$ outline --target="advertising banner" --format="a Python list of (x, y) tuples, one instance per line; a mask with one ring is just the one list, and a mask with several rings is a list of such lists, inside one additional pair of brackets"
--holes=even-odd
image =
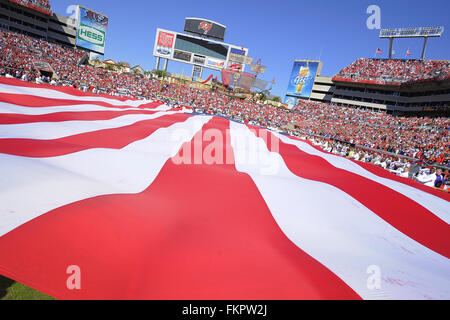
[(172, 53), (174, 43), (175, 35), (167, 32), (161, 31), (159, 31), (157, 36), (157, 40), (156, 53), (157, 53), (162, 56), (170, 56)]
[(106, 36), (108, 25), (108, 17), (81, 6), (78, 6), (78, 25), (77, 38), (76, 45), (101, 54), (104, 54), (105, 50)]
[(290, 78), (287, 91), (287, 96), (310, 98), (310, 97), (319, 66), (319, 62), (315, 61), (295, 61)]
[(296, 105), (297, 99), (296, 97), (288, 96), (286, 96), (284, 102), (287, 106), (288, 104), (288, 108), (291, 109)]
[(231, 52), (229, 57), (230, 61), (237, 62), (242, 64), (246, 64), (250, 65), (253, 61), (253, 59), (254, 58), (243, 55), (241, 55), (234, 53)]
[(250, 64), (253, 62), (253, 58), (247, 56), (247, 52), (245, 50), (241, 50), (236, 48), (231, 48), (230, 51), (229, 60), (235, 62), (237, 62), (241, 64)]
[(213, 67), (219, 68), (223, 68), (225, 65), (225, 61), (223, 60), (214, 59), (212, 58), (208, 58), (207, 61), (207, 65)]

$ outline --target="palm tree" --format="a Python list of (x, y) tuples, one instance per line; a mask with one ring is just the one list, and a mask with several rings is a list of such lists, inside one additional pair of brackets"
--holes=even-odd
[(166, 71), (160, 70), (153, 70), (153, 74), (154, 74), (158, 77), (160, 77), (158, 78), (164, 77), (164, 78), (168, 76), (168, 73), (164, 72)]
[(100, 67), (102, 66), (102, 62), (97, 56), (97, 58), (93, 60), (93, 65), (96, 67)]
[(106, 64), (105, 67), (106, 70), (111, 71), (115, 71), (115, 67), (114, 66), (110, 64)]
[(272, 101), (277, 102), (281, 102), (281, 98), (278, 96), (276, 96), (272, 98)]
[(116, 65), (119, 70), (119, 72), (123, 72), (124, 68), (126, 67), (124, 63), (122, 62), (118, 62), (120, 63), (116, 63), (118, 64)]
[(263, 92), (261, 92), (257, 94), (258, 98), (257, 99), (261, 101), (266, 101), (267, 99), (267, 97), (265, 93)]

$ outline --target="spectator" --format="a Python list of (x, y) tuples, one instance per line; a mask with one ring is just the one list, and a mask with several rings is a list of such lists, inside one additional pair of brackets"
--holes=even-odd
[(445, 185), (445, 177), (442, 173), (442, 171), (441, 169), (437, 169), (436, 172), (436, 180), (434, 182), (434, 187), (436, 188), (440, 188)]

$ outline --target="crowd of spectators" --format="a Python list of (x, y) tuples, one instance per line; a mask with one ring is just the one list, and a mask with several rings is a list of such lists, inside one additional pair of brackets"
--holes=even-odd
[(8, 0), (10, 1), (33, 9), (44, 13), (50, 15), (52, 14), (52, 9), (49, 0)]
[(375, 81), (381, 83), (395, 83), (402, 84), (419, 82), (431, 80), (445, 80), (450, 79), (450, 61), (422, 60), (381, 59), (373, 59), (361, 58), (339, 72), (334, 78), (345, 79), (351, 81)]
[(311, 135), (317, 135), (332, 139), (338, 140), (368, 148), (371, 148), (412, 158), (422, 161), (448, 165), (450, 149), (450, 139), (448, 133), (450, 126), (450, 119), (446, 117), (407, 117), (393, 116), (386, 113), (314, 102), (300, 101), (293, 110), (298, 127), (304, 132)]
[[(361, 161), (370, 162), (400, 175), (407, 176), (423, 183), (434, 184), (441, 176), (428, 165), (449, 167), (450, 153), (450, 140), (449, 135), (450, 121), (448, 117), (405, 117), (393, 116), (385, 113), (301, 100), (291, 110), (264, 104), (252, 97), (245, 99), (238, 99), (224, 92), (194, 89), (186, 85), (170, 83), (126, 73), (120, 73), (81, 64), (85, 52), (73, 48), (69, 48), (17, 34), (0, 31), (0, 75), (18, 78), (26, 81), (47, 82), (56, 85), (67, 85), (86, 91), (124, 96), (124, 95), (150, 99), (155, 98), (162, 99), (171, 105), (188, 106), (200, 112), (228, 117), (235, 120), (281, 131), (310, 140), (327, 151)], [(42, 74), (34, 67), (37, 61), (47, 63), (58, 77), (51, 78)], [(410, 175), (409, 167), (420, 164), (421, 169)], [(443, 189), (447, 186), (444, 178)]]
[(36, 39), (23, 35), (0, 30), (0, 68), (2, 68), (4, 73), (7, 73), (16, 77), (19, 73), (20, 77), (27, 76), (32, 81), (39, 77), (39, 72), (36, 68), (36, 63), (48, 63), (57, 74), (69, 69), (76, 67), (85, 53), (83, 51), (71, 48), (67, 48), (42, 40)]
[(149, 97), (156, 86), (155, 82), (148, 79), (143, 79), (130, 74), (120, 74), (100, 68), (96, 68), (79, 63), (85, 55), (84, 51), (55, 44), (42, 40), (32, 38), (19, 34), (0, 30), (0, 74), (6, 75), (7, 74), (16, 78), (27, 79), (34, 81), (40, 77), (40, 71), (35, 67), (37, 63), (47, 62), (58, 78), (58, 83), (62, 85), (69, 85), (83, 89), (87, 88), (92, 91), (95, 88), (98, 92), (115, 94), (120, 95), (131, 95), (145, 97)]
[(401, 158), (395, 155), (361, 148), (338, 141), (315, 136), (311, 136), (300, 134), (300, 138), (310, 140), (315, 145), (328, 152), (342, 156), (354, 160), (373, 164), (402, 177), (412, 179), (427, 186), (439, 189), (448, 192), (450, 191), (450, 174), (449, 170), (443, 170), (442, 168), (425, 165), (420, 162), (412, 162), (405, 158)]

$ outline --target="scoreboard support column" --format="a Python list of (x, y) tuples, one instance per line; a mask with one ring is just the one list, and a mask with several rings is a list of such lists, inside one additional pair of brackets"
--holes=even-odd
[(199, 78), (201, 79), (202, 78), (203, 68), (199, 66), (195, 65), (193, 65), (191, 76), (191, 80), (194, 81)]
[(428, 37), (424, 37), (424, 42), (421, 58), (421, 60), (424, 60), (425, 56), (426, 50), (427, 45)]
[(389, 59), (392, 59), (393, 53), (393, 42), (394, 38), (390, 37), (392, 38), (389, 38), (390, 43), (389, 50)]

